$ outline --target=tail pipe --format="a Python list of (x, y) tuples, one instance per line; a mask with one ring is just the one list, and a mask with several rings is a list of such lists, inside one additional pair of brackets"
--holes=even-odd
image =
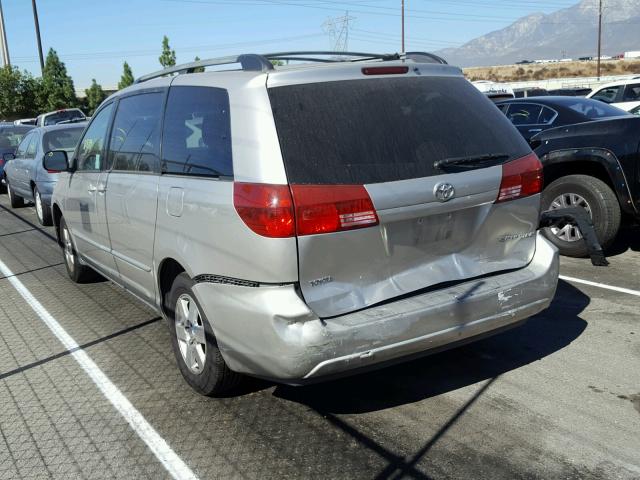
[(553, 227), (562, 228), (568, 224), (574, 225), (581, 231), (583, 238), (586, 243), (591, 261), (594, 266), (608, 266), (609, 263), (597, 238), (592, 220), (587, 211), (581, 208), (573, 207), (546, 211), (541, 213), (539, 228), (544, 228)]

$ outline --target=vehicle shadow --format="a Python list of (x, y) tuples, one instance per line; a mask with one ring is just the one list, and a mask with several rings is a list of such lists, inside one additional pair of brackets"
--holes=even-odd
[(323, 414), (342, 414), (370, 412), (415, 402), (489, 379), (536, 361), (564, 348), (581, 335), (588, 325), (579, 315), (590, 302), (590, 298), (569, 284), (561, 281), (555, 298), (549, 309), (537, 315), (521, 326), (465, 346), (383, 369), (338, 380), (301, 387), (277, 386), (273, 394), (287, 400), (304, 404)]
[(608, 256), (615, 256), (620, 255), (630, 250), (636, 252), (640, 252), (640, 226), (629, 226), (621, 229), (614, 243), (607, 249), (606, 254)]

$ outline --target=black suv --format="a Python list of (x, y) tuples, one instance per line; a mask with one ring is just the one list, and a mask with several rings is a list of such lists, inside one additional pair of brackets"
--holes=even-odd
[[(592, 218), (600, 242), (605, 248), (613, 242), (623, 221), (636, 221), (640, 219), (640, 117), (626, 116), (548, 129), (530, 139), (530, 144), (543, 163), (544, 169), (544, 188), (542, 196), (542, 211), (579, 206), (588, 211)], [(547, 229), (545, 234), (560, 250), (563, 255), (578, 257), (586, 256), (588, 252), (579, 230), (575, 226), (567, 225), (562, 228)]]

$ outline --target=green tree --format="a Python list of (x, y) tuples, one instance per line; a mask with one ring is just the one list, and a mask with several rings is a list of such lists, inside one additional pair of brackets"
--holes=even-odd
[(285, 62), (283, 60), (275, 59), (270, 60), (270, 61), (273, 66), (284, 66), (285, 64)]
[(39, 81), (35, 79), (27, 72), (21, 72), (15, 67), (6, 66), (0, 69), (0, 119), (14, 119), (34, 116), (38, 110), (37, 101), (38, 91), (40, 86)]
[(120, 80), (118, 84), (118, 89), (122, 89), (127, 87), (133, 84), (135, 79), (134, 78), (131, 68), (127, 62), (125, 61), (123, 65), (123, 73)]
[[(205, 67), (196, 67), (198, 68), (194, 68), (193, 71), (195, 73), (200, 73), (205, 71)], [(195, 62), (200, 61), (200, 59), (197, 55), (194, 59)]]
[(159, 56), (159, 61), (162, 66), (166, 68), (176, 65), (176, 55), (175, 51), (170, 48), (169, 43), (169, 39), (165, 34), (162, 41), (162, 52), (160, 58)]
[(93, 115), (93, 114), (98, 107), (104, 100), (107, 96), (103, 90), (100, 84), (97, 83), (95, 79), (92, 79), (91, 86), (87, 89), (85, 89), (85, 92), (87, 100), (87, 107), (89, 111), (89, 115)]
[(39, 105), (42, 110), (48, 111), (75, 106), (77, 103), (73, 81), (67, 73), (65, 65), (59, 58), (55, 50), (50, 49), (46, 59), (42, 77), (39, 99)]

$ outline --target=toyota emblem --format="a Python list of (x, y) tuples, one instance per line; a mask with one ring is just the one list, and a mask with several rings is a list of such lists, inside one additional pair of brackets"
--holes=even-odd
[(446, 183), (440, 183), (435, 186), (434, 190), (434, 194), (437, 199), (441, 202), (446, 202), (454, 198), (455, 194), (455, 189), (452, 184)]

